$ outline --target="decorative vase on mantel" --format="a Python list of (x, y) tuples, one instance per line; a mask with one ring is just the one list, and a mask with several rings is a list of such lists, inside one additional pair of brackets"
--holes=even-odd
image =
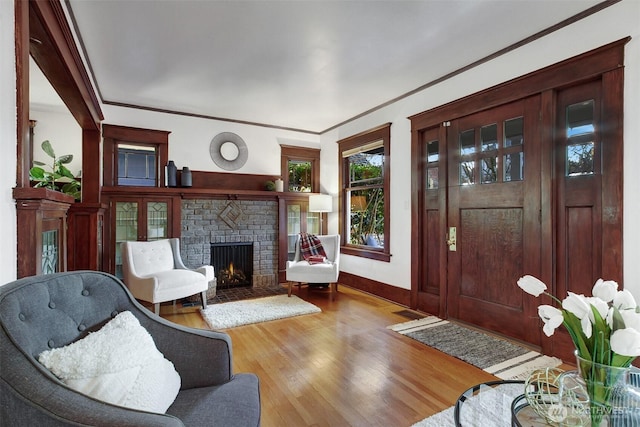
[(640, 425), (640, 370), (632, 367), (619, 367), (602, 364), (580, 357), (576, 353), (577, 370), (563, 373), (559, 379), (559, 387), (560, 403), (565, 410), (561, 426), (586, 426), (599, 427)]
[(181, 177), (181, 186), (184, 187), (192, 187), (192, 174), (189, 168), (190, 167), (185, 166), (182, 168)]
[(174, 162), (175, 161), (169, 160), (167, 165), (165, 169), (166, 185), (168, 187), (176, 187), (177, 185), (177, 168)]

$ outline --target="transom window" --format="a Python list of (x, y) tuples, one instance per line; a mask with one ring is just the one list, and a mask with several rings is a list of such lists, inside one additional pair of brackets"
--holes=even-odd
[(341, 204), (341, 234), (343, 241), (343, 251), (349, 254), (389, 261), (389, 153), (390, 125), (388, 124), (379, 128), (339, 141), (340, 149), (342, 197)]

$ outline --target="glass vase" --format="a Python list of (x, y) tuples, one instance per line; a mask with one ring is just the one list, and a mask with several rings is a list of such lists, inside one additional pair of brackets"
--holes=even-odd
[(640, 425), (640, 370), (633, 368), (617, 367), (598, 363), (576, 356), (578, 370), (563, 373), (559, 381), (559, 397), (563, 410), (564, 419), (561, 425), (566, 426), (576, 425), (597, 427), (612, 426), (630, 426)]

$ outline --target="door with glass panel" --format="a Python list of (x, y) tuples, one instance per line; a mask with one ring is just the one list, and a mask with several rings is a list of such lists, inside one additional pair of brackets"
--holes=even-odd
[(418, 276), (416, 294), (416, 309), (429, 313), (433, 313), (442, 317), (446, 317), (446, 294), (443, 290), (442, 284), (447, 282), (447, 254), (445, 246), (445, 229), (447, 221), (446, 213), (447, 189), (447, 126), (438, 126), (420, 131), (420, 160), (422, 197), (419, 198), (420, 224), (422, 237), (418, 243), (422, 269), (417, 270)]
[(135, 199), (117, 200), (112, 204), (114, 222), (115, 240), (114, 238), (115, 246), (114, 250), (115, 258), (115, 276), (122, 278), (122, 261), (120, 249), (120, 243), (127, 241), (150, 241), (168, 238), (170, 235), (170, 225), (169, 216), (171, 200), (161, 199), (137, 198)]
[[(590, 296), (596, 279), (603, 277), (608, 280), (620, 280), (621, 270), (615, 267), (607, 271), (606, 259), (616, 254), (615, 247), (606, 241), (617, 238), (618, 233), (610, 233), (606, 229), (618, 214), (606, 201), (615, 198), (617, 191), (611, 185), (612, 178), (620, 171), (608, 168), (616, 150), (615, 144), (604, 142), (609, 129), (602, 127), (602, 108), (601, 81), (596, 81), (558, 91), (556, 105), (555, 171), (556, 183), (556, 249), (557, 253), (555, 295), (564, 300), (568, 292)], [(552, 348), (547, 351), (573, 361), (574, 346), (566, 330), (561, 328), (550, 338)], [(608, 248), (610, 254), (602, 254)]]
[(447, 310), (448, 316), (536, 344), (539, 340), (539, 329), (531, 327), (531, 320), (536, 318), (536, 304), (515, 285), (522, 272), (538, 272), (540, 268), (540, 144), (539, 114), (541, 97), (536, 96), (461, 118), (452, 122), (447, 131), (449, 158), (447, 182), (448, 200), (445, 242), (448, 270)]

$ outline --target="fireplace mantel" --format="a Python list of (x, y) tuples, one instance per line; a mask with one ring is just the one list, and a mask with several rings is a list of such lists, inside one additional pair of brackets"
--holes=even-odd
[(106, 195), (134, 195), (136, 196), (141, 194), (157, 196), (177, 196), (183, 199), (206, 199), (210, 198), (217, 199), (240, 200), (291, 200), (309, 196), (316, 193), (303, 193), (287, 192), (243, 190), (205, 188), (188, 188), (178, 187), (172, 188), (160, 187), (123, 187), (103, 187), (102, 192)]

